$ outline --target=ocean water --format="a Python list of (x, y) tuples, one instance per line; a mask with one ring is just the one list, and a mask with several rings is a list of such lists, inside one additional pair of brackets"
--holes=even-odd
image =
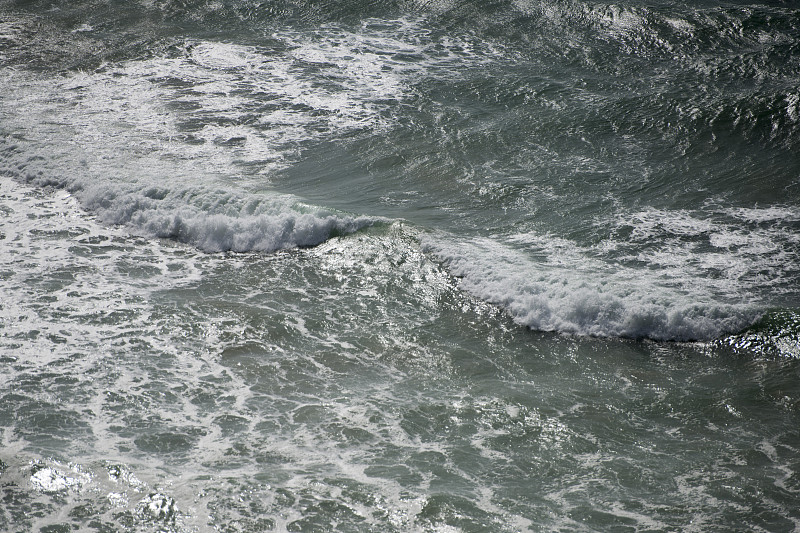
[(0, 532), (239, 532), (800, 531), (800, 9), (792, 1), (378, 0), (31, 0), (0, 0)]

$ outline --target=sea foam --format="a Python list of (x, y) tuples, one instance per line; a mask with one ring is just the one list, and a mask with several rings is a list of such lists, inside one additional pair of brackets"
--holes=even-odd
[(683, 289), (672, 286), (667, 281), (645, 271), (609, 265), (598, 259), (590, 257), (566, 241), (542, 238), (535, 250), (519, 248), (488, 239), (474, 239), (456, 243), (439, 236), (422, 238), (424, 247), (437, 256), (454, 276), (459, 277), (462, 288), (477, 297), (501, 307), (518, 323), (536, 330), (602, 337), (621, 337), (679, 341), (710, 340), (731, 332), (739, 331), (753, 322), (760, 314), (754, 306), (728, 303), (717, 299), (701, 287), (688, 285)]
[[(66, 190), (103, 223), (123, 225), (135, 233), (178, 240), (206, 251), (268, 251), (319, 244), (332, 235), (347, 234), (378, 222), (379, 218), (361, 217), (301, 204), (296, 197), (267, 190), (271, 173), (294, 156), (308, 138), (367, 126), (376, 127), (376, 116), (369, 103), (346, 105), (363, 99), (337, 95), (322, 100), (337, 108), (336, 113), (319, 116), (324, 109), (307, 104), (312, 88), (293, 79), (294, 71), (281, 74), (285, 61), (268, 62), (252, 48), (218, 43), (192, 43), (183, 57), (129, 62), (92, 73), (69, 73), (53, 82), (28, 71), (0, 77), (0, 86), (10, 97), (0, 105), (0, 115), (9, 131), (25, 131), (0, 137), (0, 172), (25, 184)], [(265, 109), (257, 125), (242, 125), (253, 112), (238, 92), (261, 89), (268, 84), (276, 93), (274, 105)], [(193, 81), (193, 91), (181, 91), (173, 82), (178, 79)]]
[(206, 252), (234, 251), (238, 252), (255, 251), (270, 252), (282, 249), (317, 245), (332, 236), (351, 233), (380, 222), (382, 218), (348, 215), (300, 203), (295, 197), (276, 193), (249, 193), (241, 191), (230, 191), (203, 185), (191, 187), (180, 184), (171, 187), (155, 186), (151, 183), (102, 181), (97, 183), (87, 176), (63, 176), (53, 169), (53, 162), (34, 150), (34, 156), (29, 153), (32, 148), (5, 145), (1, 142), (0, 171), (18, 181), (38, 187), (65, 190), (102, 223), (126, 226), (131, 232), (153, 237), (172, 239), (195, 246)]
[(229, 192), (209, 190), (194, 190), (192, 195), (202, 204), (185, 202), (185, 193), (169, 193), (163, 198), (152, 198), (147, 195), (148, 190), (125, 192), (106, 187), (78, 192), (83, 205), (105, 223), (126, 225), (149, 235), (177, 240), (210, 252), (227, 251), (259, 251), (268, 252), (288, 248), (317, 245), (333, 235), (351, 233), (376, 223), (379, 219), (367, 217), (356, 217), (303, 206), (292, 202), (291, 198), (278, 196), (260, 199), (232, 197)]

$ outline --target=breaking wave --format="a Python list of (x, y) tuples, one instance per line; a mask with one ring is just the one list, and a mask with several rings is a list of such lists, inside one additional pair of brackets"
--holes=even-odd
[(683, 289), (671, 287), (662, 279), (646, 270), (614, 267), (586, 256), (569, 242), (543, 238), (535, 250), (518, 250), (488, 239), (476, 239), (461, 243), (448, 243), (446, 239), (427, 238), (424, 247), (439, 257), (452, 274), (460, 278), (460, 286), (470, 293), (505, 310), (515, 322), (535, 330), (603, 337), (621, 337), (676, 341), (712, 340), (726, 334), (740, 331), (755, 321), (762, 313), (756, 305), (724, 303), (691, 282)]

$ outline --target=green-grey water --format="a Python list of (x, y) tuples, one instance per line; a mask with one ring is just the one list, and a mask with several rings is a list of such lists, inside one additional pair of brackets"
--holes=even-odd
[(800, 121), (800, 12), (790, 3), (570, 2), (233, 2), (0, 2), (0, 530), (12, 532), (507, 531), (794, 531), (800, 528)]

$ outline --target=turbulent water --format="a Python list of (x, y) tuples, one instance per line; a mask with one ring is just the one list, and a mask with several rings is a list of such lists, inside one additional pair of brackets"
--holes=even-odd
[(0, 532), (235, 532), (800, 531), (800, 10), (792, 1), (554, 0), (440, 1), (305, 0), (0, 0)]

